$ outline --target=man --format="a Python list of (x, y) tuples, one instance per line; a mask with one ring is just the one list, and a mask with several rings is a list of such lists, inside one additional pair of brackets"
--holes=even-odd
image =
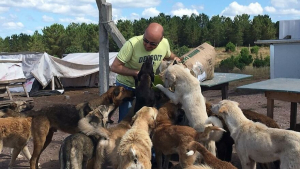
[[(174, 60), (181, 61), (178, 57), (170, 51), (170, 46), (168, 40), (164, 38), (163, 33), (164, 31), (162, 25), (155, 23), (150, 23), (146, 29), (143, 35), (133, 37), (126, 42), (120, 50), (117, 56), (111, 66), (111, 71), (112, 71), (118, 74), (116, 81), (116, 85), (120, 85), (125, 87), (126, 89), (134, 91), (135, 85), (133, 76), (137, 76), (140, 69), (147, 56), (153, 56), (153, 70), (156, 71), (160, 64), (163, 59), (168, 60)], [(122, 103), (119, 108), (119, 122), (124, 118), (131, 106), (131, 102), (127, 101)]]

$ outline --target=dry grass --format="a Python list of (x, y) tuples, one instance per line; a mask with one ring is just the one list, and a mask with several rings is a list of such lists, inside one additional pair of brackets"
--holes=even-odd
[[(229, 72), (233, 73), (237, 73), (248, 74), (253, 75), (253, 80), (268, 79), (270, 76), (270, 69), (269, 67), (255, 68), (251, 66), (245, 66), (247, 67), (243, 70), (242, 71), (236, 68), (232, 71)], [(242, 48), (246, 48), (244, 47), (237, 47), (237, 50), (234, 52), (225, 52), (225, 47), (216, 47), (215, 49), (217, 54), (216, 59), (215, 68), (215, 72), (219, 72), (221, 71), (217, 68), (222, 59), (223, 60), (229, 57), (231, 57), (231, 55), (235, 56), (239, 55)], [(258, 56), (262, 56), (263, 58), (267, 56), (270, 56), (270, 51), (269, 47), (262, 47), (259, 49), (259, 53)], [(253, 58), (257, 57), (256, 56), (252, 54)]]
[[(225, 52), (225, 47), (216, 47), (215, 49), (217, 54), (216, 59), (216, 64), (217, 66), (220, 62), (220, 61), (225, 59), (231, 56), (232, 55), (236, 56), (239, 55), (242, 48), (249, 48), (247, 47), (237, 47), (236, 51), (234, 52)], [(270, 56), (270, 51), (269, 47), (260, 47), (258, 56), (262, 55), (263, 58), (267, 56)], [(252, 55), (254, 59), (256, 57), (253, 53)], [(250, 52), (250, 49), (249, 50)]]

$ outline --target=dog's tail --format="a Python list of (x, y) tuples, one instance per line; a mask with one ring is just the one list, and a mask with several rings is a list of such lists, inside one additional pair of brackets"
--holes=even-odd
[(216, 132), (224, 132), (226, 131), (222, 128), (216, 126), (212, 126), (210, 125), (205, 128), (203, 132), (198, 132), (195, 139), (196, 141), (201, 142), (218, 141), (218, 140), (215, 139), (220, 139), (222, 136), (222, 134)]
[(87, 117), (81, 119), (78, 123), (78, 127), (80, 131), (88, 136), (95, 136), (96, 138), (101, 137), (104, 139), (108, 140), (109, 138), (110, 132), (104, 128), (99, 126), (95, 127), (89, 123), (92, 117), (91, 116), (87, 116)]
[(210, 124), (219, 128), (219, 130), (212, 130), (210, 134), (209, 139), (214, 141), (218, 141), (222, 138), (223, 132), (225, 132), (227, 131), (223, 129), (223, 124), (221, 120), (215, 116), (211, 116), (206, 120), (205, 124)]

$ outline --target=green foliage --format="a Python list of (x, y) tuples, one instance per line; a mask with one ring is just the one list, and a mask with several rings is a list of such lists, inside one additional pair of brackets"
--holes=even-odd
[(256, 68), (270, 66), (270, 56), (268, 56), (263, 59), (261, 55), (258, 59), (258, 57), (255, 58), (253, 63), (253, 67), (258, 67)]
[(235, 47), (237, 47), (231, 42), (230, 42), (226, 44), (225, 51), (228, 52), (230, 51), (233, 52), (235, 51)]
[(250, 49), (251, 51), (251, 53), (256, 55), (257, 56), (258, 56), (259, 48), (259, 46), (254, 46)]
[(235, 57), (233, 56), (230, 57), (221, 61), (219, 65), (219, 67), (221, 70), (221, 71), (225, 72), (232, 71), (234, 69), (235, 65)]
[[(182, 55), (185, 51), (185, 48), (194, 48), (205, 42), (209, 42), (214, 47), (227, 46), (226, 51), (234, 52), (237, 44), (239, 46), (254, 45), (254, 41), (261, 39), (274, 39), (278, 34), (278, 24), (273, 23), (268, 15), (261, 15), (255, 16), (251, 21), (249, 14), (236, 15), (233, 20), (232, 18), (218, 15), (211, 17), (203, 13), (199, 14), (185, 15), (181, 17), (168, 15), (161, 13), (159, 15), (148, 19), (142, 18), (134, 21), (126, 20), (120, 20), (115, 24), (126, 40), (133, 36), (142, 35), (150, 22), (157, 22), (163, 25), (164, 29), (164, 35), (169, 41), (178, 55)], [(36, 31), (32, 36), (24, 34), (14, 35), (9, 36), (0, 40), (0, 52), (11, 52), (34, 51), (42, 52), (45, 51), (52, 55), (56, 55), (59, 57), (66, 53), (73, 52), (99, 52), (99, 24), (74, 23), (70, 23), (65, 29), (63, 25), (55, 24), (43, 28), (41, 35)], [(119, 48), (109, 35), (109, 51), (119, 51)], [(182, 50), (179, 48), (185, 46)], [(257, 57), (257, 51), (255, 53)]]
[(252, 55), (249, 55), (249, 52), (247, 48), (242, 48), (241, 52), (240, 50), (240, 55), (235, 58), (235, 65), (238, 69), (243, 70), (245, 67), (246, 66), (250, 65), (253, 61)]
[(186, 46), (179, 47), (177, 46), (174, 48), (173, 48), (172, 52), (178, 56), (179, 57), (180, 57), (189, 52), (191, 50)]

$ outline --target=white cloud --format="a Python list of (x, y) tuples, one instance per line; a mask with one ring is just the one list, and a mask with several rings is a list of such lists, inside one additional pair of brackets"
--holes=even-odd
[(197, 5), (195, 5), (190, 6), (194, 9), (199, 10), (204, 10), (204, 6), (202, 5), (195, 6)]
[(5, 22), (7, 23), (3, 23), (2, 26), (4, 29), (21, 29), (25, 26), (20, 22)]
[(133, 7), (136, 8), (146, 8), (158, 6), (161, 2), (160, 0), (145, 0), (147, 1), (143, 0), (110, 0), (109, 3), (110, 3), (114, 6), (112, 7), (123, 8)]
[(197, 15), (199, 14), (197, 10), (192, 8), (193, 9), (186, 8), (182, 3), (178, 2), (174, 5), (173, 5), (171, 13), (173, 15), (180, 16), (180, 17), (184, 15), (188, 15), (189, 16), (193, 14), (193, 13)]
[(300, 4), (299, 0), (271, 0), (271, 3), (274, 7), (282, 9), (294, 8), (298, 9), (300, 8)]
[(273, 13), (277, 12), (275, 11), (277, 10), (273, 7), (267, 6), (264, 8), (266, 11), (266, 12)]
[(78, 23), (88, 23), (86, 24), (93, 23), (97, 23), (96, 21), (82, 17), (76, 17), (75, 19), (67, 18), (59, 19), (59, 22), (66, 23), (73, 23), (71, 22)]
[(155, 8), (148, 8), (146, 9), (142, 12), (142, 16), (146, 18), (153, 17), (153, 16), (157, 16), (160, 12)]
[(132, 13), (130, 16), (131, 20), (139, 20), (140, 18), (139, 14), (135, 13)]
[(54, 18), (44, 15), (42, 17), (43, 21), (48, 22), (54, 22)]
[(1, 7), (0, 5), (0, 13), (3, 13), (8, 11), (10, 9), (7, 7)]
[(256, 15), (263, 14), (263, 9), (259, 3), (258, 2), (252, 3), (251, 2), (248, 6), (244, 6), (239, 4), (235, 1), (234, 1), (227, 7), (222, 11), (220, 15), (228, 16), (229, 17), (233, 17), (237, 15), (247, 14), (252, 15)]

